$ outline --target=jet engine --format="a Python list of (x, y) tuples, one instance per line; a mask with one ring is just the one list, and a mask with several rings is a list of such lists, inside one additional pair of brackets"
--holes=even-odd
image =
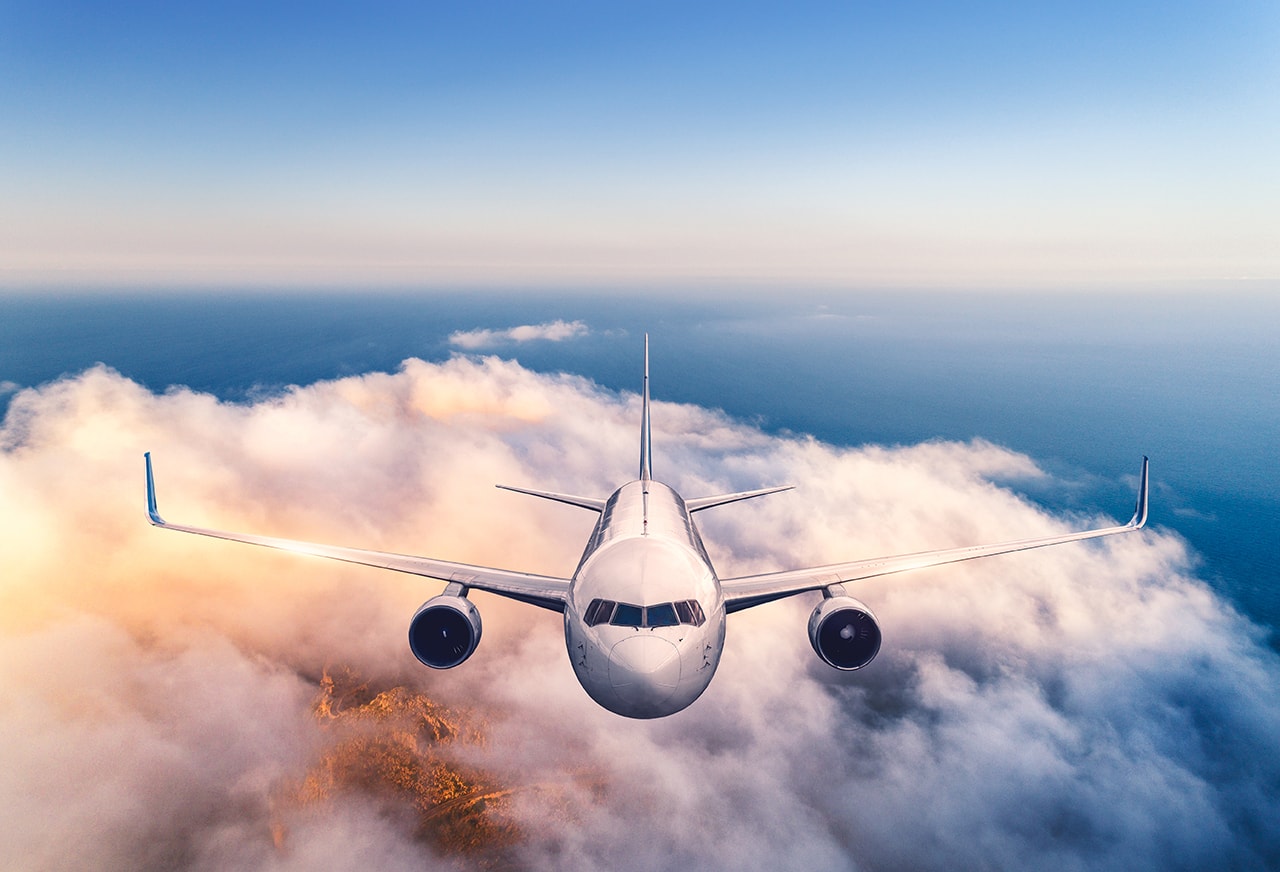
[(808, 633), (814, 650), (823, 661), (835, 668), (848, 671), (864, 667), (874, 659), (881, 645), (881, 633), (875, 618), (869, 608), (857, 600), (847, 596), (834, 596), (826, 599), (813, 611), (808, 624)]
[(415, 656), (427, 666), (438, 669), (452, 668), (464, 662), (474, 651), (479, 643), (482, 629), (480, 615), (474, 604), (464, 597), (446, 593), (435, 597), (423, 604), (414, 615), (409, 625), (409, 645)]

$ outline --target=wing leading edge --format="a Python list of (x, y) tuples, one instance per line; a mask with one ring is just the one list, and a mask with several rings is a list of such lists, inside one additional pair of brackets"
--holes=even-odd
[(1135, 513), (1127, 524), (1055, 536), (1019, 540), (997, 544), (963, 547), (895, 556), (874, 558), (807, 568), (731, 578), (721, 581), (727, 609), (730, 613), (800, 593), (823, 589), (833, 585), (917, 569), (1133, 531), (1142, 528), (1146, 523), (1148, 511), (1148, 459), (1144, 456)]
[(568, 579), (533, 574), (414, 556), (320, 544), (251, 534), (243, 534), (168, 523), (158, 513), (151, 457), (149, 451), (145, 455), (148, 518), (151, 524), (161, 528), (261, 546), (401, 572), (459, 584), (563, 613), (569, 586)]

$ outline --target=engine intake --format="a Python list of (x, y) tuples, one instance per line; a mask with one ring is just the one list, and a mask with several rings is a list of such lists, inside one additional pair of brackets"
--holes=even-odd
[(823, 661), (835, 668), (848, 671), (864, 667), (874, 659), (881, 645), (881, 633), (875, 618), (867, 606), (853, 598), (844, 596), (826, 598), (813, 612), (808, 623), (808, 632), (813, 649)]
[(464, 662), (478, 646), (482, 630), (480, 615), (473, 603), (461, 596), (443, 594), (430, 599), (418, 609), (409, 624), (409, 645), (415, 656), (427, 666), (438, 669), (452, 668)]

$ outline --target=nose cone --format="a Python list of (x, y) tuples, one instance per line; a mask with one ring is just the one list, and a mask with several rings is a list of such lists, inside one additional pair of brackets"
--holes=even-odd
[(679, 653), (673, 644), (662, 638), (647, 634), (637, 634), (626, 638), (614, 645), (610, 654), (609, 675), (614, 692), (620, 701), (643, 717), (646, 710), (659, 706), (674, 694), (680, 678), (681, 668)]

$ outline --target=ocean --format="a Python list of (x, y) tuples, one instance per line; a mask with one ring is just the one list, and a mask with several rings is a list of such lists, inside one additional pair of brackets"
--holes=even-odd
[[(1027, 454), (1057, 478), (1054, 484), (1010, 483), (1051, 511), (1102, 513), (1127, 521), (1135, 476), (1144, 453), (1152, 459), (1152, 525), (1181, 533), (1201, 559), (1198, 574), (1262, 627), (1274, 649), (1280, 636), (1280, 575), (1273, 554), (1280, 532), (1280, 472), (1275, 459), (1280, 439), (1280, 301), (1250, 294), (901, 292), (639, 290), (632, 288), (569, 293), (552, 290), (343, 293), (224, 292), (12, 294), (0, 297), (0, 414), (16, 392), (103, 363), (156, 391), (182, 384), (234, 403), (268, 395), (287, 386), (373, 371), (392, 371), (408, 356), (437, 362), (459, 353), (498, 354), (537, 371), (578, 373), (611, 390), (638, 391), (642, 333), (650, 333), (654, 398), (713, 407), (774, 434), (807, 434), (833, 445), (984, 439)], [(454, 332), (557, 321), (582, 321), (588, 332), (563, 341), (506, 342), (466, 352), (449, 340)], [(662, 473), (661, 444), (655, 445), (656, 475)], [(619, 469), (620, 482), (635, 471)]]

